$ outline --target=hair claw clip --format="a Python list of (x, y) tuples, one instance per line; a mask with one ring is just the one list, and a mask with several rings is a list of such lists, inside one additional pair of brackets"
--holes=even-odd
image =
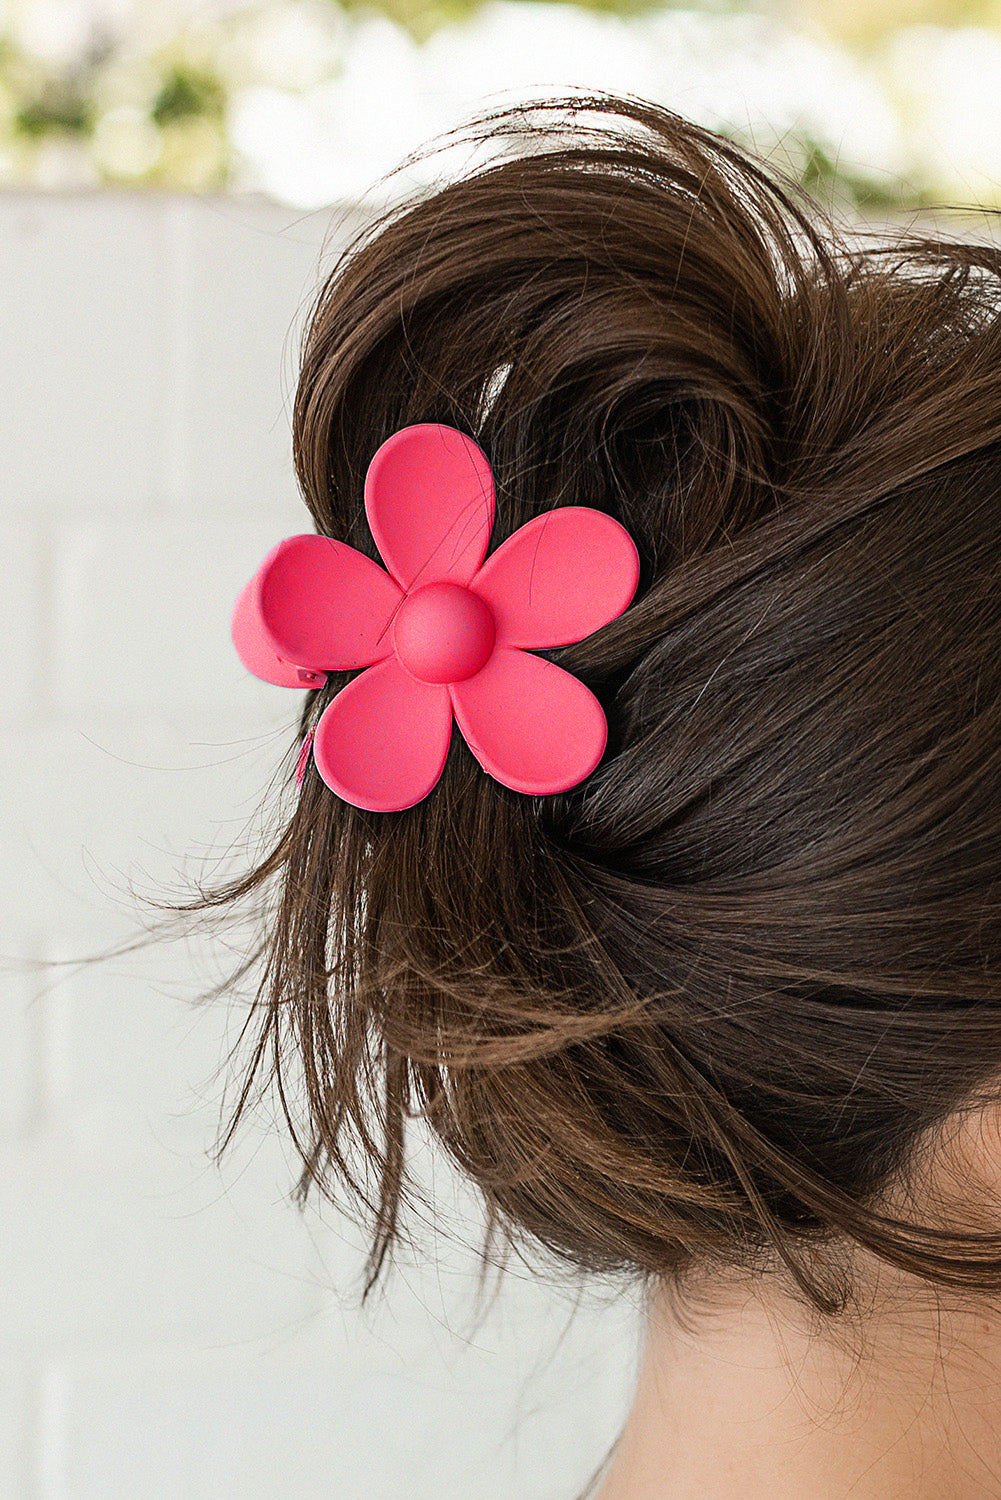
[(249, 672), (283, 687), (323, 687), (328, 672), (364, 668), (327, 704), (312, 733), (311, 748), (321, 778), (350, 804), (373, 811), (401, 810), (424, 799), (444, 769), (454, 720), (481, 768), (508, 788), (530, 795), (549, 795), (577, 785), (598, 766), (607, 742), (607, 722), (599, 701), (577, 677), (532, 651), (578, 642), (626, 610), (636, 591), (640, 567), (638, 550), (626, 529), (604, 512), (580, 506), (559, 507), (531, 519), (486, 557), (495, 514), (495, 489), (488, 459), (472, 438), (447, 425), (428, 423), (401, 428), (383, 442), (368, 465), (363, 496), (369, 526), (384, 567), (349, 545), (317, 534), (292, 535), (271, 551), (237, 600), (232, 619), (233, 644)]

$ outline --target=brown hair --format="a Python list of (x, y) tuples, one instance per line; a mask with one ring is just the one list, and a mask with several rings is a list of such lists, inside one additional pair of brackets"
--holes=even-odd
[[(303, 1167), (299, 1193), (345, 1184), (372, 1226), (365, 1295), (378, 1279), (408, 1197), (407, 1120), (421, 1116), (485, 1201), (488, 1245), (527, 1236), (573, 1267), (679, 1286), (693, 1269), (783, 1270), (820, 1313), (843, 1311), (853, 1296), (846, 1268), (822, 1275), (816, 1248), (853, 1245), (938, 1287), (1001, 1289), (1001, 1227), (989, 1220), (939, 1224), (889, 1211), (890, 1198), (920, 1177), (949, 1119), (1001, 1095), (1001, 444), (1001, 250), (896, 228), (864, 244), (753, 152), (649, 102), (600, 94), (490, 111), (473, 123), (499, 157), (384, 210), (340, 254), (311, 307), (293, 413), (294, 468), (317, 530), (379, 559), (360, 502), (367, 463), (386, 436), (410, 422), (441, 421), (471, 434), (488, 455), (498, 488), (492, 549), (538, 512), (569, 503), (607, 510), (637, 541), (642, 571), (633, 605), (582, 642), (541, 653), (579, 676), (602, 701), (610, 732), (604, 759), (586, 781), (559, 796), (525, 797), (485, 775), (456, 731), (442, 777), (428, 798), (399, 813), (370, 813), (341, 801), (311, 768), (273, 844), (251, 871), (200, 894), (189, 908), (223, 913), (251, 897), (263, 927), (242, 973), (259, 964), (258, 1033), (224, 1151), (267, 1050)], [(353, 674), (333, 671), (324, 690), (304, 694), (299, 734)], [(285, 1090), (290, 1055), (305, 1084), (307, 1126), (301, 1135)]]

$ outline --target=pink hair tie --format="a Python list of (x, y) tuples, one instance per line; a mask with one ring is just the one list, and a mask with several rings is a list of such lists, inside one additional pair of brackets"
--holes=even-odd
[[(385, 568), (346, 543), (315, 534), (287, 537), (270, 552), (236, 601), (232, 621), (233, 643), (247, 670), (269, 682), (288, 687), (323, 687), (327, 672), (365, 668), (328, 703), (310, 736), (313, 756), (322, 781), (348, 803), (373, 811), (403, 810), (423, 799), (439, 781), (449, 749), (453, 718), (482, 769), (505, 786), (525, 794), (546, 795), (573, 788), (594, 770), (606, 749), (607, 724), (600, 702), (578, 678), (532, 651), (579, 641), (624, 612), (636, 592), (640, 567), (638, 550), (626, 529), (603, 511), (577, 506), (555, 508), (526, 522), (485, 559), (495, 514), (495, 490), (488, 460), (474, 440), (450, 426), (428, 423), (401, 428), (384, 441), (368, 464), (363, 497), (369, 526)], [(300, 752), (300, 783), (311, 747), (308, 735)]]
[(297, 789), (301, 789), (304, 779), (312, 747), (314, 735), (314, 729), (310, 728), (301, 743), (297, 759), (296, 772), (296, 783)]

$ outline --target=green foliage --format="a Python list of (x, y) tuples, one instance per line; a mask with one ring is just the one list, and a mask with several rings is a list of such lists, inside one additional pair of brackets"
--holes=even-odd
[(38, 95), (25, 101), (14, 114), (13, 121), (15, 131), (27, 137), (36, 138), (55, 132), (81, 136), (87, 135), (92, 131), (94, 123), (94, 108), (79, 86), (70, 81), (51, 79)]
[(151, 117), (160, 127), (169, 122), (198, 115), (222, 116), (225, 104), (225, 91), (218, 79), (210, 74), (175, 65), (170, 71), (151, 107)]

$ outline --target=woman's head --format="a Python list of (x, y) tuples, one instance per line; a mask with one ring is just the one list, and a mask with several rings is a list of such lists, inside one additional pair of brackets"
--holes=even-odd
[[(395, 1238), (408, 1183), (407, 1118), (420, 1114), (484, 1197), (490, 1238), (533, 1239), (581, 1270), (623, 1272), (669, 1288), (706, 1277), (779, 1271), (820, 1312), (847, 1306), (856, 1251), (948, 1287), (1001, 1289), (1001, 1226), (975, 1201), (960, 1224), (921, 1191), (954, 1123), (997, 1098), (1001, 1053), (1001, 250), (901, 234), (868, 246), (846, 237), (785, 178), (730, 142), (654, 105), (604, 96), (531, 106), (484, 116), (499, 159), (385, 212), (349, 244), (321, 286), (306, 332), (292, 425), (296, 474), (317, 529), (378, 559), (361, 500), (366, 465), (386, 436), (408, 423), (443, 422), (470, 434), (488, 455), (498, 492), (491, 551), (535, 514), (571, 503), (605, 511), (624, 525), (640, 550), (641, 576), (631, 608), (580, 643), (541, 653), (581, 678), (602, 702), (608, 748), (593, 775), (559, 796), (525, 797), (484, 774), (459, 734), (432, 794), (403, 812), (370, 813), (338, 799), (311, 768), (273, 846), (253, 871), (202, 899), (215, 907), (257, 895), (263, 916), (260, 1034), (232, 1131), (269, 1041), (280, 1083), (291, 1059), (308, 1097), (302, 1188), (349, 1186), (371, 1216), (370, 1289)], [(335, 671), (302, 708), (304, 729), (352, 675)]]

